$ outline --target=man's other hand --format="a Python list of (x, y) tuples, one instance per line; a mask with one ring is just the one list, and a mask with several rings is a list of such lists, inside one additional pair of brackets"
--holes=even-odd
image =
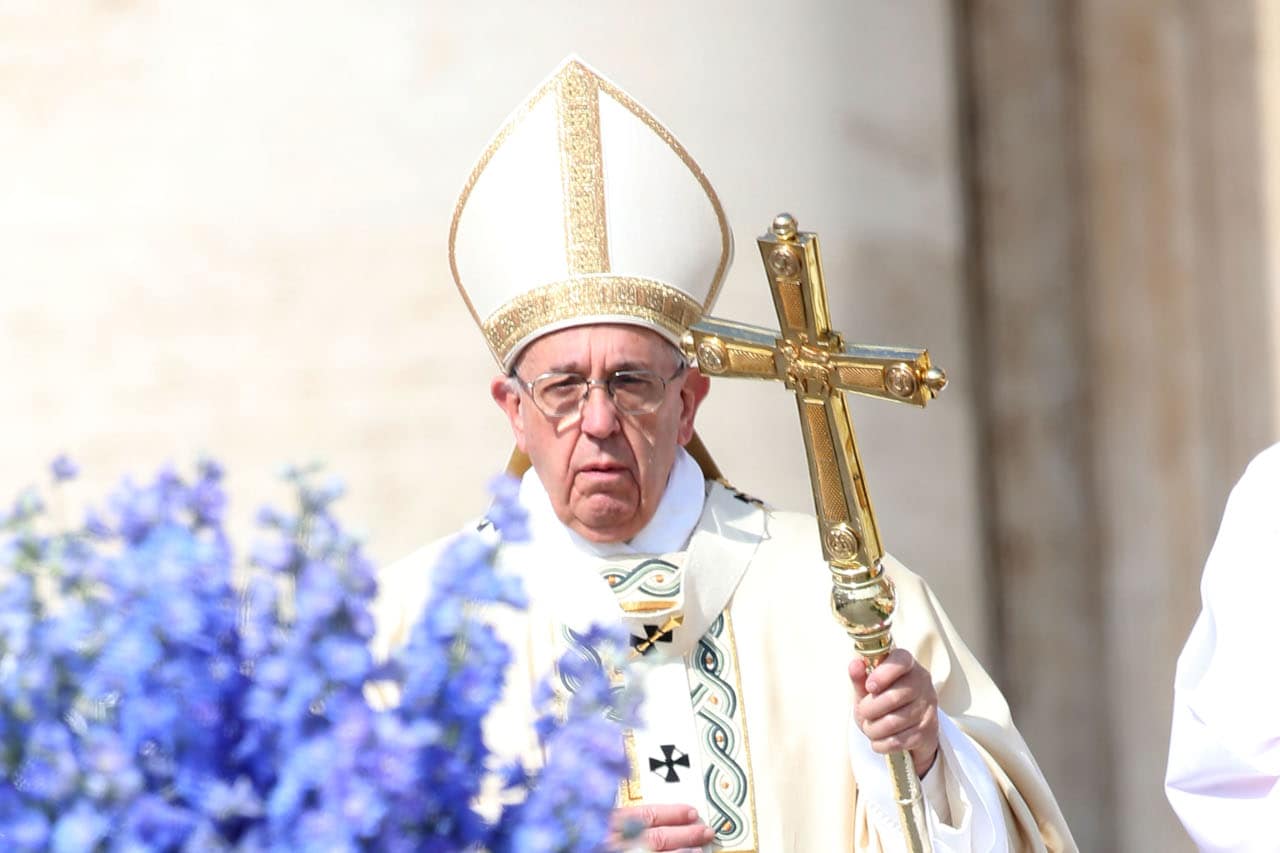
[(656, 804), (615, 809), (613, 816), (614, 843), (611, 849), (626, 849), (627, 842), (621, 840), (625, 831), (637, 825), (643, 828), (639, 838), (648, 849), (654, 851), (697, 851), (714, 839), (714, 832), (703, 823), (696, 810), (689, 805)]
[(870, 741), (875, 752), (885, 754), (906, 749), (910, 751), (917, 774), (922, 777), (933, 766), (939, 746), (938, 701), (929, 672), (903, 649), (895, 649), (868, 675), (862, 658), (857, 658), (850, 664), (849, 673), (856, 692), (855, 714), (859, 727)]

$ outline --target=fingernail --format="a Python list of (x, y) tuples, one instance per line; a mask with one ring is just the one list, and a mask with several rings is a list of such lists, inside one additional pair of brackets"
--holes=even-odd
[(691, 822), (695, 821), (699, 818), (698, 812), (694, 809), (690, 808), (686, 814), (686, 821)]

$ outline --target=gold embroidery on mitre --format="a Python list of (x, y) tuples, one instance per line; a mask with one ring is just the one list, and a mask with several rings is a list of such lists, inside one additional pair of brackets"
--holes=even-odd
[(563, 195), (567, 269), (571, 275), (609, 273), (605, 195), (598, 89), (594, 78), (580, 64), (570, 64), (560, 78), (557, 114)]
[(702, 306), (680, 290), (655, 280), (633, 277), (605, 275), (552, 283), (522, 294), (508, 302), (483, 322), (482, 329), (491, 348), (505, 366), (512, 349), (538, 331), (557, 323), (594, 318), (625, 317), (658, 327), (677, 339), (702, 315)]

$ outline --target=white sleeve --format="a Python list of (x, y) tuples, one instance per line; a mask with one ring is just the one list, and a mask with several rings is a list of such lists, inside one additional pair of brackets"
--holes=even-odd
[(1280, 680), (1275, 677), (1275, 659), (1280, 647), (1275, 635), (1280, 594), (1280, 449), (1279, 444), (1254, 460), (1229, 499), (1218, 536), (1207, 561), (1201, 585), (1203, 607), (1179, 659), (1175, 679), (1173, 719), (1165, 787), (1170, 803), (1192, 838), (1204, 851), (1273, 849), (1280, 834)]
[[(982, 756), (970, 739), (939, 708), (940, 746), (937, 761), (922, 783), (931, 838), (937, 853), (998, 853), (1008, 850), (1008, 835), (1000, 792)], [(904, 849), (903, 835), (885, 757), (875, 752), (851, 716), (850, 758), (860, 797), (866, 799), (866, 805), (883, 841), (893, 849)]]

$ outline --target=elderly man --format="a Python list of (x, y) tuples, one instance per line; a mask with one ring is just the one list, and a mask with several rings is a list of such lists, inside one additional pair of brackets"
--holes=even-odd
[[(580, 626), (603, 620), (624, 621), (647, 661), (645, 720), (630, 736), (631, 776), (622, 786), (618, 815), (642, 820), (651, 849), (801, 852), (900, 849), (904, 841), (882, 753), (908, 749), (922, 780), (935, 850), (1074, 850), (1060, 812), (994, 685), (958, 638), (924, 581), (889, 559), (901, 606), (894, 630), (900, 647), (869, 677), (828, 610), (829, 581), (811, 517), (776, 511), (720, 482), (693, 429), (710, 381), (685, 362), (676, 344), (690, 324), (711, 308), (731, 257), (732, 239), (718, 199), (699, 167), (671, 134), (627, 94), (581, 62), (570, 58), (517, 109), (485, 151), (457, 202), (449, 255), (456, 281), (502, 370), (490, 392), (511, 423), (532, 541), (504, 550), (502, 562), (522, 575), (531, 600), (529, 611), (503, 629), (516, 654), (502, 715), (490, 728), (496, 750), (537, 755), (530, 718), (532, 688)], [(430, 547), (386, 571), (378, 641), (384, 649), (403, 641), (426, 596)]]

